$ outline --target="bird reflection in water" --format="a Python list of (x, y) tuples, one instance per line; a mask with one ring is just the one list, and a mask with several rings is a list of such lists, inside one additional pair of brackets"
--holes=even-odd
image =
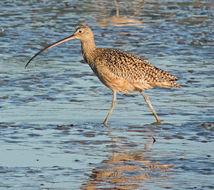
[[(132, 26), (137, 25), (141, 27), (145, 27), (143, 26), (142, 25), (142, 21), (135, 18), (135, 15), (138, 15), (141, 10), (142, 5), (146, 2), (143, 0), (142, 0), (137, 4), (138, 6), (134, 8), (135, 12), (134, 15), (130, 16), (121, 16), (119, 12), (119, 5), (117, 1), (118, 0), (114, 0), (114, 5), (116, 10), (116, 14), (114, 16), (108, 17), (104, 19), (99, 19), (98, 22), (100, 26), (107, 26), (109, 25), (117, 27), (126, 26)], [(132, 5), (133, 7), (133, 4)]]
[[(112, 155), (108, 159), (103, 161), (99, 166), (93, 169), (91, 174), (87, 182), (83, 185), (81, 189), (85, 190), (102, 189), (137, 189), (142, 188), (142, 184), (147, 180), (152, 180), (152, 178), (168, 178), (168, 173), (173, 166), (168, 164), (162, 164), (161, 162), (152, 160), (151, 152), (149, 150), (151, 145), (155, 142), (153, 137), (150, 137), (149, 142), (144, 144), (143, 148), (136, 150), (134, 142), (127, 142), (127, 139), (123, 137), (113, 137), (110, 133), (112, 140)], [(135, 145), (137, 146), (140, 144)]]

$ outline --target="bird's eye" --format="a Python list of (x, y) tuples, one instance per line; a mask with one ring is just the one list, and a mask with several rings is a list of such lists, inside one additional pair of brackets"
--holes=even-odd
[(79, 30), (79, 33), (82, 33), (82, 30)]

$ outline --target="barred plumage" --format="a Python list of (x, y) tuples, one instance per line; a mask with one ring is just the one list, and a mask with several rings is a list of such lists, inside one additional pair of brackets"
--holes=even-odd
[(174, 76), (165, 71), (158, 68), (150, 64), (148, 61), (141, 58), (135, 55), (121, 50), (115, 49), (102, 49), (98, 48), (94, 51), (96, 51), (97, 57), (93, 62), (97, 67), (101, 66), (102, 67), (106, 67), (106, 70), (113, 75), (116, 75), (111, 77), (118, 77), (127, 81), (133, 84), (133, 85), (141, 83), (141, 90), (144, 90), (148, 88), (152, 88), (156, 86), (167, 87), (165, 88), (176, 87), (180, 87), (179, 85), (174, 82), (174, 80), (179, 80)]

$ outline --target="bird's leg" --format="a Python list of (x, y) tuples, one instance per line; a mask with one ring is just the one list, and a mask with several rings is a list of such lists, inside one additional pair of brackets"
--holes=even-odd
[(105, 119), (103, 124), (106, 126), (107, 126), (107, 123), (110, 116), (116, 104), (116, 98), (117, 100), (116, 96), (117, 92), (115, 91), (113, 91), (113, 98), (111, 107), (109, 112)]
[(142, 91), (140, 93), (142, 94), (145, 100), (149, 106), (151, 110), (153, 113), (153, 114), (155, 117), (157, 121), (157, 123), (161, 123), (161, 121), (158, 117), (152, 105), (148, 96)]

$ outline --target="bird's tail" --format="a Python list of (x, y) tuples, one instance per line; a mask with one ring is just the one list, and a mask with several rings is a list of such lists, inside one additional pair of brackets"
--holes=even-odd
[(166, 88), (172, 88), (173, 87), (180, 88), (181, 86), (174, 81), (164, 81), (162, 82), (158, 82), (157, 81), (156, 86), (158, 86)]

